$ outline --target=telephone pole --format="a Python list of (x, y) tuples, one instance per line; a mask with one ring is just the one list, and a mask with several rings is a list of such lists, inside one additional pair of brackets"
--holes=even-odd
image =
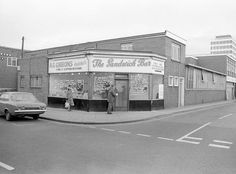
[(22, 38), (22, 42), (21, 55), (22, 60), (24, 56), (24, 35)]

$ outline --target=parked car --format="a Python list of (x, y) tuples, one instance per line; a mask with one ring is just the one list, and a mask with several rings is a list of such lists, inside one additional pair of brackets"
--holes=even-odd
[(28, 116), (33, 117), (34, 120), (38, 119), (40, 114), (43, 114), (46, 110), (46, 104), (43, 103), (38, 101), (36, 97), (31, 93), (25, 92), (2, 92), (0, 96), (0, 115), (5, 115), (6, 120), (9, 121), (15, 116), (21, 117)]

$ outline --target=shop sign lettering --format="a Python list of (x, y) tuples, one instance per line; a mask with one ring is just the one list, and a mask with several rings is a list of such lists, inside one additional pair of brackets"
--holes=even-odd
[(59, 73), (80, 72), (116, 72), (143, 73), (164, 74), (164, 61), (148, 58), (132, 58), (134, 57), (128, 58), (121, 58), (111, 57), (107, 58), (99, 57), (91, 57), (88, 59), (84, 57), (80, 58), (72, 58), (54, 59), (50, 59), (49, 62), (49, 73)]
[(94, 71), (113, 72), (136, 72), (149, 73), (164, 74), (164, 62), (156, 60), (151, 59), (139, 58), (129, 58), (125, 59), (119, 58), (92, 58), (91, 60), (90, 71)]
[(117, 68), (115, 67), (149, 67), (151, 66), (151, 62), (150, 60), (142, 59), (119, 59), (109, 58), (106, 62), (101, 59), (93, 59), (92, 62), (94, 68), (98, 68), (111, 67)]
[(83, 58), (78, 58), (80, 59), (55, 59), (49, 60), (49, 73), (54, 73), (71, 72), (76, 72), (87, 71), (88, 69), (87, 59)]

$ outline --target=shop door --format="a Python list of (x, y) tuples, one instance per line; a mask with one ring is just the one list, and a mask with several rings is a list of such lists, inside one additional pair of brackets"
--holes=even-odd
[(118, 81), (118, 78), (115, 82), (115, 86), (117, 90), (118, 94), (117, 98), (116, 96), (115, 109), (117, 111), (127, 111), (128, 109), (128, 80), (120, 79)]

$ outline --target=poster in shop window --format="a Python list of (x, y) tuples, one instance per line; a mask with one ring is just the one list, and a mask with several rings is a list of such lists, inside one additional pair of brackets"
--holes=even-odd
[(148, 92), (148, 77), (147, 75), (139, 74), (134, 74), (136, 75), (131, 75), (131, 79), (130, 86), (131, 84), (130, 93), (133, 94), (137, 94), (135, 95), (144, 94)]
[(52, 77), (51, 75), (50, 80), (50, 85), (49, 96), (54, 97), (60, 97), (65, 98), (66, 96), (66, 91), (68, 86), (71, 85), (72, 88), (73, 98), (77, 98), (79, 99), (83, 98), (84, 99), (88, 98), (88, 96), (84, 88), (84, 80), (82, 79), (71, 79), (69, 80), (57, 77)]
[(131, 74), (130, 77), (130, 100), (141, 100), (148, 99), (148, 94), (149, 94), (148, 90), (149, 86), (148, 81), (148, 75), (142, 74)]
[(94, 79), (94, 86), (93, 95), (93, 99), (106, 99), (107, 97), (107, 90), (111, 83), (113, 83), (113, 79), (114, 79), (113, 75), (103, 75), (99, 76), (95, 76)]

